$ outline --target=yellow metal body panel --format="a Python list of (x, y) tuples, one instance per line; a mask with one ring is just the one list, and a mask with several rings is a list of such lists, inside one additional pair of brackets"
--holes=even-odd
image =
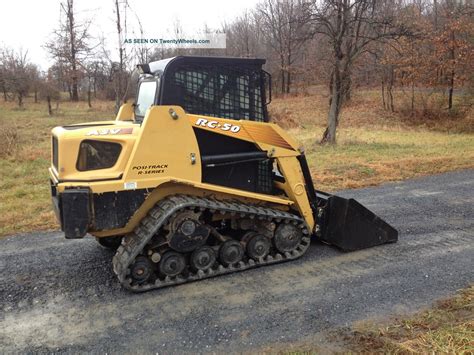
[(132, 104), (130, 103), (124, 103), (120, 108), (118, 113), (116, 117), (116, 121), (133, 121), (135, 117), (134, 112), (134, 108)]
[[(88, 187), (95, 194), (142, 189), (149, 191), (145, 201), (123, 228), (100, 231), (88, 231), (95, 236), (121, 235), (132, 231), (151, 208), (161, 199), (167, 196), (180, 193), (202, 196), (212, 196), (222, 199), (238, 199), (248, 203), (269, 205), (275, 208), (287, 209), (292, 208), (304, 218), (311, 231), (315, 225), (305, 188), (304, 178), (297, 158), (300, 154), (301, 145), (275, 124), (256, 122), (245, 120), (234, 120), (186, 114), (182, 108), (175, 106), (153, 106), (149, 108), (141, 125), (129, 120), (133, 115), (133, 107), (128, 104), (122, 106), (115, 121), (110, 121), (77, 125), (72, 129), (57, 127), (52, 132), (58, 139), (59, 160), (57, 170), (53, 165), (49, 170), (51, 178), (59, 193), (70, 187)], [(270, 195), (251, 192), (202, 182), (200, 153), (193, 127), (255, 143), (262, 151), (266, 151), (269, 157), (274, 158), (285, 179), (285, 183), (276, 183), (277, 187), (284, 191), (284, 195)], [(122, 144), (122, 151), (116, 164), (112, 168), (89, 171), (77, 171), (76, 166), (80, 143), (86, 139), (102, 140)]]
[(280, 149), (290, 150), (285, 154), (298, 155), (295, 151), (300, 148), (300, 144), (288, 135), (275, 124), (271, 123), (265, 123), (246, 120), (235, 120), (201, 116), (189, 114), (188, 118), (191, 124), (195, 127), (246, 141), (253, 142), (262, 147), (271, 147), (280, 151), (282, 155), (286, 152)]
[(129, 181), (154, 182), (157, 178), (168, 177), (173, 177), (188, 181), (201, 182), (201, 166), (198, 143), (191, 125), (185, 120), (186, 115), (183, 109), (179, 107), (171, 108), (182, 118), (174, 119), (169, 114), (170, 107), (158, 106), (152, 106), (148, 111), (133, 149), (132, 154), (124, 171), (124, 180)]
[[(80, 180), (84, 181), (91, 180), (98, 180), (118, 178), (125, 169), (137, 136), (140, 130), (139, 125), (131, 123), (123, 124), (116, 124), (113, 120), (111, 125), (101, 126), (94, 126), (71, 130), (66, 129), (62, 127), (57, 127), (53, 129), (52, 134), (61, 138), (58, 142), (58, 149), (61, 153), (59, 156), (59, 162), (57, 171), (58, 175), (62, 181), (74, 180), (75, 181)], [(113, 167), (105, 169), (86, 171), (78, 171), (76, 167), (80, 144), (85, 139), (101, 139), (104, 137), (108, 137), (104, 140), (121, 144), (122, 150), (117, 162)], [(112, 134), (107, 134), (112, 129), (120, 129), (116, 127), (128, 128), (133, 133), (120, 134), (122, 133)]]

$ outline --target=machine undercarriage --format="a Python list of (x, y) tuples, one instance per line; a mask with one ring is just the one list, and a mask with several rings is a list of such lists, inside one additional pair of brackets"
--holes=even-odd
[(296, 259), (304, 254), (310, 243), (309, 231), (301, 218), (291, 213), (269, 208), (183, 195), (177, 195), (159, 202), (149, 213), (134, 232), (124, 237), (113, 260), (114, 270), (122, 284), (126, 288), (138, 292), (187, 282), (270, 264)]

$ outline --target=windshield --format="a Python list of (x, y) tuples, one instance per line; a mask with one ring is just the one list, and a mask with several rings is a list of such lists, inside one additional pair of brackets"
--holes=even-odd
[(142, 118), (144, 117), (147, 110), (154, 102), (157, 85), (157, 81), (145, 81), (140, 84), (139, 91), (136, 103), (135, 111), (135, 115)]

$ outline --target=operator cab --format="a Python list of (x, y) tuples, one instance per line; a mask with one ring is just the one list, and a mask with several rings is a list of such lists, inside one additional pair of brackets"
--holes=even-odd
[(138, 65), (140, 75), (135, 108), (135, 117), (137, 121), (142, 121), (148, 108), (153, 105), (174, 105), (181, 106), (188, 113), (216, 117), (234, 119), (243, 119), (255, 121), (268, 122), (267, 105), (270, 101), (271, 87), (270, 75), (261, 68), (265, 63), (265, 59), (257, 59), (218, 57), (180, 56), (144, 64)]
[[(135, 119), (140, 122), (144, 119), (147, 109), (152, 105), (173, 105), (180, 106), (189, 114), (231, 119), (268, 122), (267, 106), (270, 102), (271, 94), (271, 84), (270, 75), (261, 68), (265, 63), (264, 59), (216, 57), (180, 56), (172, 58), (139, 65), (140, 76), (135, 109)], [(202, 182), (244, 190), (269, 194), (273, 193), (273, 179), (272, 175), (273, 163), (271, 159), (244, 161), (237, 165), (221, 164), (202, 164)], [(251, 154), (259, 151), (255, 143), (193, 127), (201, 156), (215, 156), (221, 154)]]

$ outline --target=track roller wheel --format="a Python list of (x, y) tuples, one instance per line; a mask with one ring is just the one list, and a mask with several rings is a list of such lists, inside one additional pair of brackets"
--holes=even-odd
[(135, 261), (131, 267), (131, 278), (139, 284), (146, 282), (149, 279), (153, 272), (152, 267), (152, 265), (148, 258), (144, 256), (138, 256), (135, 260)]
[(183, 272), (186, 265), (186, 261), (184, 255), (177, 252), (171, 251), (167, 251), (162, 257), (159, 263), (159, 270), (163, 275), (168, 276), (175, 276)]
[(300, 243), (303, 235), (301, 230), (293, 224), (280, 224), (275, 231), (274, 242), (276, 249), (282, 253), (289, 252), (293, 251)]
[(195, 250), (191, 255), (190, 260), (190, 264), (192, 268), (196, 271), (200, 270), (204, 271), (212, 267), (216, 260), (216, 256), (214, 251), (211, 247), (207, 246), (203, 246)]
[(113, 237), (102, 237), (100, 238), (96, 237), (97, 242), (103, 247), (109, 249), (113, 250), (117, 250), (121, 243), (122, 239), (122, 237), (120, 236), (115, 236)]
[(222, 244), (219, 250), (219, 258), (222, 263), (226, 265), (231, 265), (236, 263), (242, 260), (244, 254), (244, 250), (239, 242), (235, 240), (228, 240)]
[(269, 254), (271, 246), (270, 240), (266, 237), (260, 234), (257, 234), (251, 237), (247, 244), (246, 249), (248, 256), (256, 261), (265, 257)]

